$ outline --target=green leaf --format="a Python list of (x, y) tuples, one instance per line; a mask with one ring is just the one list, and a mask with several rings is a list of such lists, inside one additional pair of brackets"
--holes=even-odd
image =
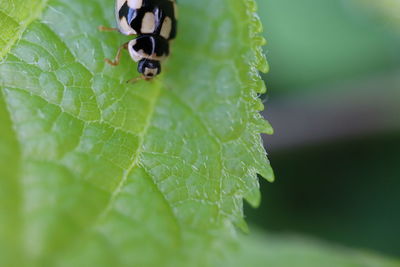
[(118, 265), (141, 266), (175, 266), (190, 261), (193, 266), (209, 265), (221, 259), (234, 241), (233, 225), (244, 228), (242, 205), (243, 197), (256, 207), (260, 201), (257, 173), (272, 181), (273, 175), (261, 143), (260, 132), (271, 133), (271, 128), (258, 113), (263, 107), (256, 95), (266, 90), (257, 70), (266, 71), (267, 66), (260, 47), (265, 41), (257, 35), (261, 28), (253, 0), (233, 0), (179, 1), (179, 36), (172, 46), (173, 50), (161, 76), (154, 81), (125, 84), (127, 80), (137, 75), (136, 67), (125, 52), (120, 67), (110, 67), (102, 59), (114, 56), (118, 46), (129, 39), (116, 33), (97, 32), (98, 25), (114, 25), (114, 1), (55, 0), (50, 2), (33, 0), (2, 0), (0, 16), (0, 55), (6, 58), (0, 65), (0, 183), (0, 265), (15, 266), (105, 266)]
[(29, 25), (33, 20), (37, 18), (44, 7), (46, 1), (42, 0), (33, 1), (17, 0), (0, 0), (0, 24), (2, 27), (0, 30), (0, 58), (7, 54), (7, 53), (16, 40), (19, 38), (24, 31), (27, 25)]
[(384, 257), (371, 252), (352, 249), (331, 245), (321, 241), (306, 238), (299, 236), (279, 234), (281, 235), (265, 234), (260, 231), (256, 231), (251, 235), (241, 237), (241, 249), (239, 250), (235, 259), (229, 266), (234, 267), (248, 266), (257, 267), (271, 266), (278, 267), (322, 267), (395, 267), (400, 266), (400, 261)]

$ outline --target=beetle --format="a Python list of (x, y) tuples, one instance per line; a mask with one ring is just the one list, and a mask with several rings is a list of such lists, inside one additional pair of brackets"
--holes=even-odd
[(176, 37), (177, 31), (177, 7), (176, 0), (115, 0), (115, 15), (117, 23), (117, 28), (110, 28), (102, 26), (98, 27), (102, 31), (118, 31), (123, 34), (129, 36), (135, 36), (133, 40), (127, 42), (120, 46), (114, 60), (106, 59), (104, 60), (111, 65), (115, 66), (120, 63), (121, 54), (123, 49), (128, 50), (130, 57), (139, 64), (137, 69), (141, 76), (130, 80), (127, 82), (133, 82), (140, 79), (151, 80), (161, 72), (161, 64), (168, 56), (170, 52), (170, 41)]

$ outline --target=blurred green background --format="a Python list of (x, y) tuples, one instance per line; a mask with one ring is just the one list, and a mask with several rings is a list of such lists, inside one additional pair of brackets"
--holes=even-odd
[(246, 207), (248, 222), (273, 234), (297, 234), (325, 241), (342, 246), (368, 250), (400, 259), (400, 0), (375, 1), (349, 0), (279, 0), (275, 1), (258, 0), (259, 11), (268, 44), (265, 49), (271, 68), (270, 73), (264, 76), (269, 91), (265, 97), (266, 107), (265, 116), (274, 126), (275, 136), (264, 136), (264, 142), (277, 178), (273, 185), (261, 180), (263, 199), (261, 207), (256, 210)]

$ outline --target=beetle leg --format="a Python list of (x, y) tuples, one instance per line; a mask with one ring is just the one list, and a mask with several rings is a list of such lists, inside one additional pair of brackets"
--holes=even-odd
[(104, 61), (113, 66), (115, 66), (119, 65), (122, 51), (122, 49), (127, 49), (128, 47), (128, 42), (124, 44), (119, 47), (116, 55), (114, 59), (115, 60), (106, 59), (108, 58), (104, 59)]
[(100, 26), (97, 28), (101, 31), (109, 32), (114, 31), (119, 31), (119, 30), (118, 28), (114, 28), (106, 27), (101, 25), (102, 26)]

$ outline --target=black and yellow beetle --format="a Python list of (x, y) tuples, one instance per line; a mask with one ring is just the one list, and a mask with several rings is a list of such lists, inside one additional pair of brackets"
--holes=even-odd
[(116, 0), (115, 5), (115, 11), (118, 28), (108, 28), (100, 25), (99, 29), (103, 31), (118, 31), (124, 35), (133, 36), (136, 38), (124, 44), (120, 47), (114, 60), (105, 59), (106, 62), (114, 66), (119, 65), (121, 54), (122, 49), (127, 49), (132, 59), (138, 63), (138, 71), (142, 75), (129, 81), (135, 81), (139, 79), (151, 80), (161, 72), (161, 62), (167, 58), (169, 54), (169, 49), (170, 41), (176, 37), (177, 25), (177, 11), (176, 0)]

